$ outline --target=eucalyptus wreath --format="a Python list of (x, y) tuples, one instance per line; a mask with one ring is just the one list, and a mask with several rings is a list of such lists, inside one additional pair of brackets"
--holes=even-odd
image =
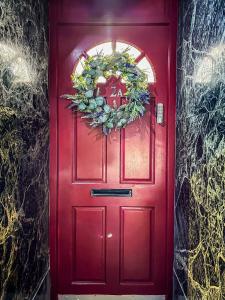
[[(72, 100), (72, 103), (67, 107), (73, 110), (84, 113), (82, 117), (90, 120), (89, 124), (92, 127), (102, 126), (102, 130), (105, 135), (109, 134), (112, 129), (118, 129), (126, 127), (130, 123), (143, 116), (146, 110), (144, 105), (149, 103), (150, 99), (148, 88), (147, 76), (143, 71), (138, 68), (134, 58), (125, 50), (124, 52), (120, 53), (115, 52), (111, 55), (106, 56), (101, 53), (94, 56), (90, 56), (85, 60), (83, 72), (78, 76), (74, 71), (71, 76), (71, 77), (75, 91), (75, 95), (64, 95), (65, 98)], [(115, 104), (111, 106), (107, 104), (105, 97), (98, 95), (97, 90), (97, 82), (100, 75), (107, 79), (108, 79), (112, 76), (120, 77), (126, 83), (126, 103), (119, 106)]]

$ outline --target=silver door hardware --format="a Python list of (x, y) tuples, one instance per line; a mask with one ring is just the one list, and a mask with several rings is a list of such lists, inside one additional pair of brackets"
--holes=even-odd
[(107, 238), (112, 238), (113, 234), (112, 236), (112, 233), (108, 233), (107, 236)]
[(159, 124), (163, 124), (164, 120), (164, 107), (163, 103), (157, 103), (156, 106), (156, 122)]

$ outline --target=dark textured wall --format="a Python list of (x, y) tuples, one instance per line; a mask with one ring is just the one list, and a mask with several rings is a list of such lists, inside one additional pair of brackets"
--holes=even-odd
[(47, 55), (47, 0), (0, 0), (0, 7), (0, 146), (0, 300), (6, 300), (15, 299), (20, 300), (31, 299), (48, 268), (48, 110), (47, 87)]
[(225, 299), (225, 250), (224, 237), (225, 229), (224, 225), (225, 215), (225, 2), (221, 0), (185, 0), (180, 2), (180, 8), (178, 42), (178, 57), (177, 90), (178, 94), (177, 105), (177, 152), (175, 220), (175, 251), (174, 274), (174, 299), (207, 300), (220, 300)]

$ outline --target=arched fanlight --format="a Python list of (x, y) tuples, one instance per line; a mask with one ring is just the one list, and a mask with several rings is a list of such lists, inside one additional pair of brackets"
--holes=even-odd
[[(125, 50), (137, 61), (137, 65), (140, 69), (146, 73), (148, 80), (149, 83), (153, 83), (157, 80), (155, 80), (155, 75), (152, 67), (148, 59), (143, 55), (141, 51), (132, 45), (129, 44), (124, 42), (118, 41), (116, 41), (114, 49), (113, 44), (112, 42), (105, 42), (95, 46), (87, 51), (86, 54), (89, 56), (94, 56), (100, 53), (107, 56), (113, 54), (113, 50), (114, 51), (121, 53)], [(75, 74), (76, 72), (79, 76), (82, 72), (83, 70), (83, 64), (86, 58), (82, 56), (79, 61), (75, 69)], [(98, 80), (99, 83), (105, 83), (106, 79), (102, 76), (100, 76)]]

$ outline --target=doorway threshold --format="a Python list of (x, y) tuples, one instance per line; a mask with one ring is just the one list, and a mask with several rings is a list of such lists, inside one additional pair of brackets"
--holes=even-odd
[(58, 298), (58, 300), (100, 300), (120, 300), (118, 299), (125, 300), (165, 300), (165, 295), (59, 295)]

